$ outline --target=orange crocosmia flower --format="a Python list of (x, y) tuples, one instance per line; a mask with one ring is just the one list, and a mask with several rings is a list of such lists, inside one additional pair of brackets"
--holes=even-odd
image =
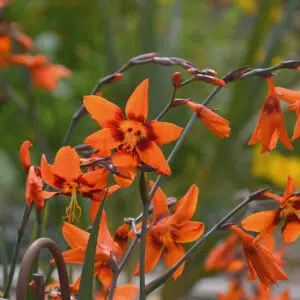
[(43, 183), (41, 177), (40, 168), (32, 166), (31, 166), (29, 170), (26, 182), (26, 191), (25, 195), (26, 197), (26, 201), (29, 206), (33, 202), (35, 202), (36, 206), (41, 209), (44, 207), (43, 187)]
[[(94, 266), (94, 274), (99, 277), (103, 285), (103, 288), (107, 290), (110, 286), (113, 275), (113, 273), (110, 267), (110, 256), (113, 255), (118, 259), (120, 259), (122, 255), (122, 250), (120, 246), (112, 238), (108, 229), (105, 211), (103, 211), (102, 214), (100, 224), (96, 249), (95, 261)], [(87, 232), (69, 223), (65, 222), (62, 229), (63, 235), (65, 239), (71, 248), (71, 249), (63, 252), (63, 257), (66, 262), (78, 264), (83, 264), (85, 256), (87, 245), (89, 238), (90, 234)]]
[(262, 109), (258, 123), (252, 136), (247, 145), (252, 145), (259, 141), (262, 145), (261, 152), (262, 154), (275, 148), (279, 138), (284, 145), (284, 146), (291, 150), (294, 149), (289, 139), (287, 131), (285, 125), (283, 115), (281, 108), (279, 96), (277, 95), (273, 81), (271, 77), (267, 78), (269, 90)]
[[(199, 191), (196, 185), (192, 185), (188, 191), (176, 205), (171, 215), (170, 216), (167, 203), (167, 199), (161, 188), (158, 188), (153, 198), (153, 203), (154, 207), (153, 212), (153, 222), (150, 229), (147, 232), (146, 239), (145, 268), (145, 272), (149, 272), (154, 268), (162, 253), (165, 262), (168, 267), (173, 266), (186, 253), (181, 243), (186, 243), (191, 242), (199, 238), (204, 233), (204, 224), (201, 222), (190, 221), (195, 212), (197, 204)], [(173, 273), (173, 278), (176, 279), (182, 274), (184, 267), (184, 263)], [(135, 275), (139, 275), (139, 265), (136, 270)], [(154, 183), (150, 182), (150, 186), (152, 189)], [(131, 230), (130, 237), (132, 238), (133, 233)]]
[(300, 136), (300, 91), (295, 91), (280, 87), (275, 87), (276, 92), (279, 96), (282, 99), (290, 104), (288, 107), (289, 110), (297, 112), (296, 113), (297, 120), (296, 122), (293, 135), (291, 139), (293, 141), (299, 138)]
[(230, 228), (236, 232), (242, 240), (243, 249), (248, 266), (251, 280), (254, 280), (258, 277), (263, 284), (267, 286), (270, 284), (277, 284), (277, 280), (287, 280), (288, 278), (284, 271), (281, 268), (283, 261), (277, 257), (272, 254), (267, 248), (258, 242), (258, 238), (255, 238), (245, 232), (236, 225), (232, 225)]
[[(149, 81), (147, 78), (137, 87), (128, 100), (125, 111), (127, 119), (124, 118), (121, 108), (101, 97), (93, 95), (84, 97), (84, 104), (87, 110), (91, 115), (103, 129), (96, 132), (86, 138), (85, 143), (94, 148), (99, 149), (104, 156), (110, 156), (112, 149), (116, 149), (112, 156), (112, 161), (114, 165), (126, 168), (131, 174), (133, 178), (137, 170), (137, 166), (140, 160), (156, 169), (159, 174), (170, 175), (171, 173), (169, 166), (162, 152), (158, 146), (170, 143), (178, 138), (182, 132), (182, 128), (167, 122), (152, 121), (146, 122), (148, 111), (148, 89)], [(124, 186), (124, 184), (118, 182), (118, 178), (115, 178), (119, 185)], [(131, 184), (130, 180), (127, 185)]]
[(221, 300), (238, 300), (243, 299), (244, 293), (243, 287), (236, 281), (234, 280), (230, 282), (229, 289), (227, 294), (225, 294), (221, 292), (218, 293), (218, 299)]
[(115, 233), (113, 239), (119, 244), (123, 251), (124, 252), (127, 246), (128, 240), (129, 229), (129, 225), (125, 223), (119, 227)]
[(11, 39), (8, 35), (4, 34), (2, 35), (0, 35), (0, 56), (3, 57), (9, 55), (11, 51), (12, 46)]
[(288, 180), (283, 197), (267, 192), (265, 192), (263, 196), (271, 198), (275, 200), (279, 203), (280, 207), (278, 209), (270, 211), (262, 211), (251, 215), (245, 218), (241, 223), (244, 229), (251, 231), (260, 232), (260, 236), (263, 237), (267, 236), (273, 233), (280, 221), (280, 220), (285, 219), (285, 223), (282, 229), (282, 234), (284, 242), (288, 244), (296, 240), (300, 233), (300, 221), (299, 217), (300, 209), (300, 200), (299, 196), (293, 196), (296, 184), (291, 177), (288, 177)]
[(238, 245), (238, 236), (236, 233), (232, 233), (228, 236), (221, 242), (211, 250), (205, 260), (204, 264), (205, 268), (207, 271), (216, 270), (225, 270), (230, 264), (234, 259), (237, 245)]
[(26, 140), (26, 142), (25, 140), (21, 146), (20, 150), (20, 154), (19, 154), (21, 162), (25, 172), (28, 173), (31, 165), (31, 159), (29, 149), (32, 145), (32, 143), (30, 141)]
[(229, 121), (228, 121), (217, 114), (212, 110), (201, 104), (195, 103), (191, 101), (187, 101), (186, 104), (187, 105), (193, 109), (195, 113), (198, 117), (203, 123), (206, 126), (217, 136), (221, 138), (225, 138), (230, 136), (230, 132)]
[(52, 165), (47, 162), (45, 155), (42, 156), (41, 163), (41, 172), (43, 180), (50, 186), (61, 191), (44, 191), (43, 194), (45, 199), (49, 198), (55, 195), (62, 194), (71, 196), (71, 201), (69, 205), (66, 209), (66, 217), (70, 222), (80, 218), (81, 214), (81, 209), (77, 201), (77, 192), (79, 192), (82, 196), (91, 198), (93, 201), (93, 197), (97, 197), (97, 193), (102, 193), (107, 183), (107, 177), (102, 168), (100, 169), (83, 174), (80, 168), (80, 160), (76, 151), (69, 146), (63, 147), (57, 152), (54, 164)]
[[(135, 285), (131, 284), (127, 284), (125, 285), (124, 285), (116, 287), (115, 292), (114, 290), (113, 300), (135, 300), (138, 294), (138, 289)], [(94, 300), (103, 300), (107, 299), (108, 290), (103, 290), (95, 296)]]
[(23, 65), (29, 68), (34, 85), (38, 88), (43, 88), (47, 90), (52, 90), (56, 88), (57, 84), (57, 80), (60, 78), (67, 78), (71, 76), (71, 71), (67, 68), (61, 65), (56, 65), (49, 62), (48, 58), (42, 55), (31, 56), (26, 54), (15, 55), (11, 56), (10, 61), (12, 64)]

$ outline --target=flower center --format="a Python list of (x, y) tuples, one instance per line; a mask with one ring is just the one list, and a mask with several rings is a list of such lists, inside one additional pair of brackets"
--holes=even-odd
[(68, 222), (74, 222), (74, 220), (78, 221), (81, 216), (81, 211), (82, 211), (80, 206), (78, 203), (77, 198), (77, 194), (78, 184), (76, 183), (71, 183), (71, 184), (64, 188), (65, 189), (69, 189), (71, 193), (71, 200), (68, 207), (66, 209), (66, 216), (62, 218), (67, 219)]
[(133, 121), (125, 121), (121, 123), (120, 129), (124, 135), (124, 139), (122, 143), (122, 149), (126, 151), (131, 152), (135, 149), (137, 143), (142, 140), (146, 138), (147, 138), (147, 132), (145, 126), (141, 123)]

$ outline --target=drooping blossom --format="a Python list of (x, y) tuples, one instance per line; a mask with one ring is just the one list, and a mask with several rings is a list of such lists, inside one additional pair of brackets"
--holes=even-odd
[(71, 71), (67, 68), (65, 66), (52, 64), (46, 56), (40, 55), (33, 56), (25, 54), (20, 54), (11, 56), (10, 61), (11, 64), (22, 65), (28, 68), (31, 74), (32, 81), (37, 88), (43, 88), (47, 90), (52, 90), (56, 88), (58, 79), (61, 78), (67, 78), (71, 76)]
[(289, 139), (287, 131), (285, 125), (279, 97), (276, 92), (272, 77), (267, 78), (269, 88), (268, 93), (263, 106), (258, 123), (252, 136), (247, 145), (252, 145), (259, 141), (262, 145), (261, 152), (262, 154), (275, 148), (278, 142), (279, 138), (285, 147), (291, 150), (294, 149)]
[[(149, 82), (147, 78), (137, 87), (130, 97), (125, 108), (125, 112), (127, 119), (124, 118), (121, 108), (101, 97), (97, 96), (84, 96), (84, 104), (87, 110), (91, 115), (103, 129), (92, 134), (86, 138), (85, 143), (92, 147), (100, 150), (103, 156), (110, 156), (112, 149), (116, 150), (112, 155), (112, 161), (115, 166), (119, 166), (128, 169), (133, 178), (137, 170), (137, 166), (140, 160), (158, 170), (156, 172), (166, 175), (170, 175), (171, 173), (169, 166), (163, 154), (158, 145), (162, 145), (167, 144), (177, 139), (182, 132), (182, 128), (167, 122), (152, 121), (146, 122), (148, 114), (148, 88)], [(118, 184), (122, 186), (131, 184), (131, 180), (123, 180), (119, 178), (115, 178)]]
[(289, 103), (288, 109), (292, 111), (295, 111), (297, 119), (295, 124), (294, 129), (293, 135), (291, 139), (293, 141), (299, 138), (300, 136), (300, 91), (295, 91), (280, 87), (275, 87), (276, 92), (279, 96), (280, 98)]
[(203, 123), (206, 126), (217, 136), (221, 138), (225, 138), (230, 136), (230, 132), (229, 121), (228, 121), (220, 116), (212, 110), (201, 104), (196, 103), (191, 101), (186, 101), (186, 105), (187, 105), (193, 109), (195, 113), (198, 117)]
[(260, 232), (260, 236), (263, 237), (267, 236), (273, 233), (276, 228), (281, 220), (284, 219), (284, 225), (282, 228), (282, 236), (285, 243), (290, 243), (295, 241), (300, 234), (300, 220), (299, 216), (300, 210), (300, 196), (292, 196), (296, 186), (295, 182), (289, 175), (285, 191), (283, 196), (279, 196), (269, 192), (265, 192), (263, 196), (276, 200), (280, 205), (278, 209), (269, 211), (263, 211), (256, 213), (252, 214), (244, 219), (241, 224), (245, 230), (251, 231)]
[(247, 263), (250, 274), (250, 279), (254, 280), (258, 277), (263, 284), (267, 286), (271, 284), (277, 284), (278, 280), (287, 280), (288, 278), (284, 271), (281, 268), (281, 266), (284, 262), (279, 258), (271, 253), (263, 244), (259, 243), (259, 238), (255, 238), (245, 232), (236, 225), (231, 225), (230, 229), (234, 230), (240, 237), (242, 241), (243, 249)]
[[(204, 225), (202, 222), (190, 221), (195, 212), (198, 199), (198, 188), (193, 184), (188, 191), (176, 205), (171, 215), (170, 215), (167, 203), (167, 199), (161, 188), (158, 188), (153, 198), (153, 203), (154, 207), (153, 212), (153, 221), (151, 224), (151, 228), (147, 231), (146, 238), (145, 267), (145, 272), (151, 271), (157, 263), (162, 254), (167, 267), (171, 267), (180, 260), (181, 257), (185, 254), (185, 250), (181, 244), (182, 243), (188, 243), (196, 240), (204, 233)], [(173, 278), (176, 279), (182, 274), (184, 267), (184, 263), (173, 273)], [(139, 265), (136, 270), (135, 275), (139, 275)], [(131, 230), (130, 236), (132, 239), (133, 233)], [(151, 182), (151, 187), (153, 186), (153, 182)]]
[(106, 192), (107, 177), (102, 168), (94, 171), (83, 173), (80, 168), (80, 160), (76, 151), (69, 146), (65, 146), (58, 151), (53, 165), (49, 164), (46, 159), (45, 155), (42, 156), (41, 163), (41, 172), (43, 180), (50, 186), (60, 191), (44, 191), (43, 194), (45, 199), (61, 194), (71, 196), (71, 200), (69, 205), (66, 209), (66, 218), (72, 222), (76, 219), (79, 219), (81, 215), (81, 209), (77, 199), (77, 193), (80, 193), (82, 196), (91, 198), (98, 206)]
[(44, 207), (43, 184), (41, 177), (41, 172), (40, 167), (31, 165), (31, 159), (29, 149), (33, 144), (27, 140), (22, 143), (20, 150), (20, 159), (25, 172), (27, 173), (26, 187), (25, 198), (28, 205), (30, 205), (33, 201), (40, 210)]
[[(105, 290), (109, 289), (113, 275), (110, 265), (111, 255), (112, 255), (118, 259), (120, 259), (123, 254), (122, 250), (118, 243), (113, 240), (108, 229), (105, 211), (102, 212), (99, 230), (95, 256), (94, 271), (94, 275), (98, 277), (102, 283)], [(82, 264), (84, 263), (84, 260), (90, 233), (87, 232), (69, 223), (65, 222), (62, 229), (63, 235), (65, 239), (71, 248), (71, 249), (63, 252), (63, 257), (65, 261), (69, 263)]]
[(239, 236), (234, 232), (229, 235), (212, 249), (208, 254), (205, 260), (204, 265), (206, 270), (209, 271), (215, 270), (222, 271), (226, 270), (229, 271), (236, 271), (240, 270), (243, 266), (243, 261), (236, 258), (236, 253), (237, 247), (239, 244), (238, 242)]

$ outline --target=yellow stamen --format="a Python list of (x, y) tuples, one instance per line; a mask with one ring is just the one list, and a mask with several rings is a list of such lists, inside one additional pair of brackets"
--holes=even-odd
[(77, 185), (73, 185), (72, 187), (71, 194), (71, 200), (69, 205), (66, 209), (66, 216), (63, 218), (68, 220), (68, 222), (74, 222), (74, 220), (79, 221), (81, 214), (82, 211), (80, 205), (78, 204), (77, 197)]

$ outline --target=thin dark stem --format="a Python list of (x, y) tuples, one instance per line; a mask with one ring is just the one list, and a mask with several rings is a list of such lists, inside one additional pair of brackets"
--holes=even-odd
[(146, 244), (147, 224), (149, 208), (149, 203), (144, 204), (142, 221), (141, 236), (140, 255), (140, 298), (141, 300), (146, 299), (145, 286), (145, 256)]
[[(36, 211), (36, 235), (34, 239), (36, 240), (40, 238), (42, 233), (42, 211), (37, 207), (35, 207)], [(35, 258), (33, 273), (37, 273), (38, 272), (39, 264), (39, 255), (37, 255), (36, 260)]]
[[(175, 156), (180, 148), (186, 136), (194, 124), (197, 120), (197, 115), (193, 114), (176, 143), (167, 160), (168, 163), (170, 164), (173, 160)], [(220, 86), (216, 86), (213, 90), (202, 103), (202, 105), (208, 105), (215, 95), (220, 91), (222, 87)], [(149, 197), (149, 201), (150, 203), (153, 197), (163, 178), (164, 177), (160, 174), (157, 178), (155, 183), (151, 190)]]
[(14, 276), (15, 269), (18, 257), (23, 236), (26, 229), (30, 214), (34, 203), (33, 203), (29, 206), (26, 204), (21, 224), (18, 230), (17, 240), (15, 246), (11, 265), (8, 277), (7, 283), (4, 290), (4, 298), (8, 298), (12, 282), (12, 280)]
[(132, 251), (137, 243), (138, 240), (138, 236), (135, 236), (123, 257), (119, 264), (117, 271), (114, 274), (110, 290), (109, 295), (109, 300), (113, 300), (114, 293), (117, 285), (118, 278), (126, 263)]
[(169, 111), (172, 106), (173, 101), (174, 101), (177, 89), (174, 85), (172, 94), (171, 99), (167, 105), (160, 113), (156, 119), (158, 121), (162, 119), (165, 114)]
[(140, 283), (140, 300), (142, 300), (146, 299), (145, 286), (145, 258), (146, 244), (147, 226), (149, 210), (150, 205), (149, 196), (149, 184), (146, 178), (146, 174), (142, 170), (141, 172), (139, 186), (140, 193), (141, 199), (143, 203), (143, 211), (142, 222), (141, 233), (140, 254), (140, 273), (139, 277)]

